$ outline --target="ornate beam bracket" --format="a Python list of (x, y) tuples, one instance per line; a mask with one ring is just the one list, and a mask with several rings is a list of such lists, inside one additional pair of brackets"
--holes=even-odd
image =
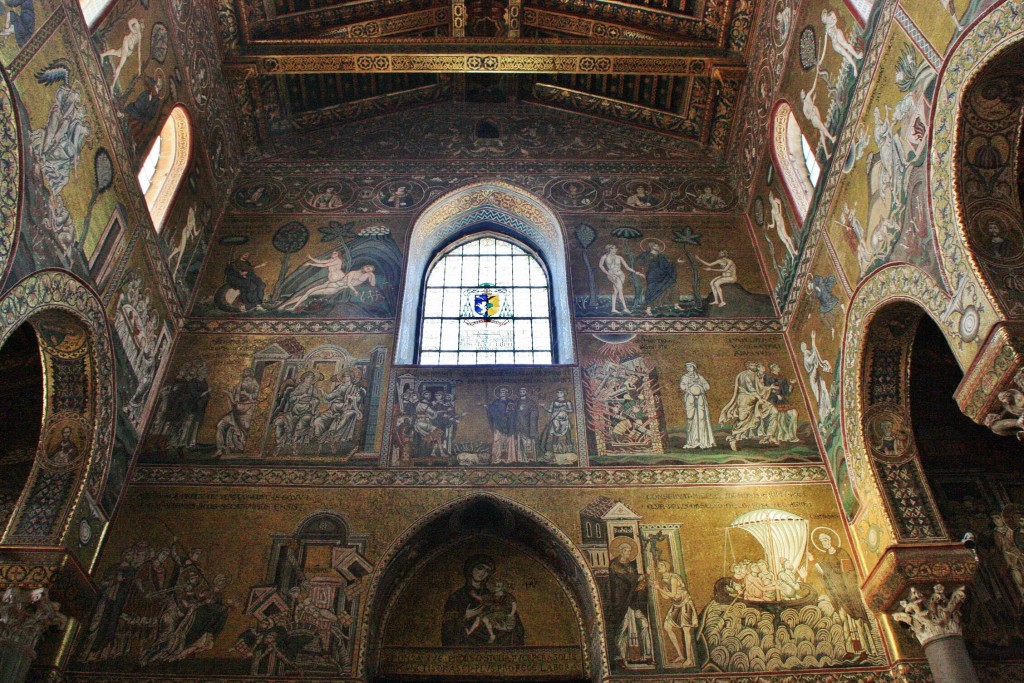
[(65, 612), (71, 617), (84, 618), (89, 614), (99, 593), (87, 570), (72, 553), (65, 549), (56, 547), (51, 548), (39, 547), (35, 548), (6, 546), (0, 548), (0, 591), (13, 588), (24, 591), (46, 588), (64, 607)]
[(971, 584), (979, 562), (973, 552), (959, 543), (940, 543), (942, 544), (902, 545), (889, 547), (861, 588), (869, 608), (876, 613), (890, 613), (913, 588), (926, 595), (931, 595), (936, 585), (963, 587)]
[(999, 323), (994, 328), (956, 391), (955, 398), (961, 410), (973, 420), (988, 427), (997, 434), (1005, 436), (1015, 435), (1019, 440), (1024, 441), (1024, 323)]
[(960, 544), (945, 544), (910, 546), (894, 546), (889, 548), (865, 583), (862, 589), (869, 606), (878, 613), (888, 614), (890, 618), (909, 629), (923, 648), (935, 683), (977, 683), (978, 679), (962, 637), (961, 610), (966, 597), (966, 588), (971, 582), (979, 564), (974, 552)]

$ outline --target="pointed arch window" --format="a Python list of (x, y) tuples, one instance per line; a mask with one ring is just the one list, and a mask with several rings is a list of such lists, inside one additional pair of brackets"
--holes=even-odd
[(113, 0), (80, 0), (80, 4), (85, 21), (88, 26), (92, 27), (105, 12), (108, 7), (112, 4)]
[(174, 197), (185, 175), (189, 164), (192, 144), (190, 120), (184, 108), (179, 105), (171, 111), (159, 135), (152, 145), (138, 174), (138, 179), (146, 200), (156, 231), (160, 231)]
[(771, 150), (774, 163), (790, 198), (795, 211), (802, 221), (809, 209), (814, 190), (820, 177), (821, 170), (813, 148), (801, 130), (794, 114), (787, 102), (780, 102), (775, 109)]
[(554, 362), (554, 334), (549, 271), (542, 257), (527, 244), (500, 233), (484, 230), (456, 239), (440, 250), (429, 265), (424, 282), (420, 321), (418, 361), (426, 365), (549, 364)]

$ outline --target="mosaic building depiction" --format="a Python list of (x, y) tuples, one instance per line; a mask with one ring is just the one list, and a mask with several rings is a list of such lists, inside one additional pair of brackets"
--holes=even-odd
[(1019, 680), (1024, 674), (1024, 79), (1024, 4), (1010, 0), (2, 0), (0, 15), (0, 682), (97, 683), (239, 681), (676, 683), (680, 681), (958, 683)]

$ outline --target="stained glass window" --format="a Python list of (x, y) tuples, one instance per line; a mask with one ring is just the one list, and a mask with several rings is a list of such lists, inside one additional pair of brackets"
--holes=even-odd
[(454, 245), (435, 259), (428, 271), (423, 301), (418, 362), (427, 365), (528, 364), (549, 364), (553, 362), (551, 310), (548, 275), (545, 266), (534, 253), (515, 241), (490, 233), (484, 233)]

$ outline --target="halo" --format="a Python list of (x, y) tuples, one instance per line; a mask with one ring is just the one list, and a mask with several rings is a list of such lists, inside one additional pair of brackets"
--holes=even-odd
[(658, 238), (648, 237), (641, 240), (640, 245), (641, 250), (645, 248), (647, 243), (658, 243), (663, 252), (666, 246), (664, 242)]
[(512, 386), (505, 384), (496, 386), (493, 390), (493, 394), (495, 398), (500, 398), (500, 391), (502, 388), (507, 389), (509, 396), (513, 395), (515, 392)]
[(841, 539), (838, 533), (833, 528), (822, 526), (817, 526), (811, 532), (811, 544), (820, 552), (827, 552), (817, 544), (816, 540), (818, 531), (823, 530), (830, 533), (833, 538), (834, 536), (835, 542), (834, 547), (838, 550), (841, 546)]
[(611, 539), (608, 544), (610, 557), (618, 557), (618, 549), (624, 544), (629, 545), (631, 550), (629, 560), (634, 560), (639, 556), (640, 552), (639, 542), (634, 538), (626, 536), (621, 536)]

